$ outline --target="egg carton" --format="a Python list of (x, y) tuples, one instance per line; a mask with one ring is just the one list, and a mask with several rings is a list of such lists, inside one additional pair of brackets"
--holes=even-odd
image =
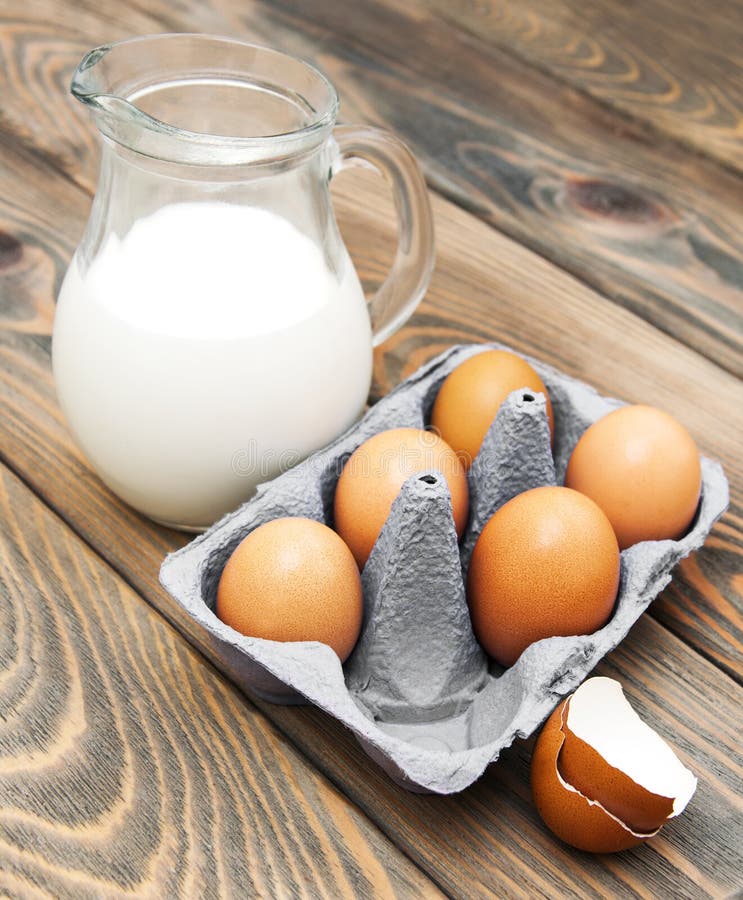
[(462, 541), (456, 539), (447, 484), (438, 471), (417, 473), (404, 484), (362, 573), (364, 621), (359, 642), (344, 667), (330, 647), (317, 642), (282, 643), (242, 636), (218, 619), (214, 611), (218, 581), (227, 559), (246, 535), (261, 524), (281, 516), (304, 516), (333, 525), (334, 488), (345, 461), (362, 442), (383, 429), (426, 426), (441, 382), (461, 362), (486, 348), (510, 349), (499, 344), (455, 346), (427, 364), (370, 409), (358, 423), (329, 446), (257, 490), (254, 497), (162, 563), (160, 581), (193, 621), (228, 677), (247, 692), (277, 703), (313, 703), (351, 729), (369, 756), (399, 784), (410, 790), (449, 794), (467, 788), (517, 737), (528, 738), (565, 695), (575, 689), (606, 653), (614, 648), (669, 580), (678, 561), (702, 545), (713, 524), (728, 505), (728, 485), (720, 464), (702, 457), (702, 495), (696, 517), (683, 539), (639, 543), (622, 552), (619, 594), (611, 619), (594, 634), (543, 639), (528, 647), (513, 666), (505, 670), (485, 656), (473, 635), (465, 594), (466, 572), (473, 546), (486, 522), (501, 505), (522, 491), (562, 483), (570, 453), (587, 426), (623, 403), (599, 395), (594, 389), (530, 358), (549, 392), (554, 412), (554, 444), (551, 448), (544, 395), (525, 389), (512, 393), (500, 409), (469, 472), (470, 516)]

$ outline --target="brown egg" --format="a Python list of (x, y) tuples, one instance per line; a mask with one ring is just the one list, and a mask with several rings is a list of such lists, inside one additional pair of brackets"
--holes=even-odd
[(239, 544), (227, 562), (221, 576), (217, 591), (216, 614), (225, 623), (244, 635), (277, 641), (317, 641), (330, 645), (343, 663), (350, 654), (358, 638), (362, 622), (363, 604), (360, 576), (352, 554), (341, 538), (324, 524), (310, 519), (289, 517), (273, 520), (255, 529)]
[(572, 453), (566, 473), (565, 485), (593, 498), (612, 522), (621, 550), (644, 540), (679, 539), (688, 529), (696, 512), (701, 486), (701, 467), (697, 447), (686, 429), (667, 413), (649, 406), (639, 405), (619, 408), (598, 420), (581, 437)]
[(549, 396), (544, 384), (534, 369), (521, 357), (508, 351), (488, 350), (469, 358), (450, 373), (441, 386), (432, 410), (431, 425), (460, 456), (467, 469), (471, 465), (501, 405), (512, 391), (525, 388), (545, 395), (551, 433), (553, 429), (553, 414)]
[(345, 465), (337, 485), (334, 503), (335, 528), (350, 548), (360, 568), (364, 565), (389, 514), (392, 504), (407, 478), (417, 472), (435, 469), (441, 472), (447, 481), (452, 501), (453, 514), (457, 535), (461, 535), (467, 520), (469, 505), (468, 489), (464, 467), (454, 451), (437, 435), (415, 428), (399, 428), (382, 432), (367, 440), (354, 452)]
[(487, 653), (504, 666), (511, 666), (531, 643), (547, 637), (589, 634), (603, 626), (611, 615), (618, 589), (620, 561), (616, 538), (608, 520), (596, 504), (583, 495), (563, 487), (541, 487), (519, 494), (499, 509), (486, 525), (477, 541), (471, 559), (468, 577), (468, 601), (476, 637)]
[(594, 852), (616, 852), (636, 845), (656, 834), (662, 825), (684, 810), (696, 788), (696, 778), (680, 762), (667, 743), (639, 718), (627, 701), (618, 682), (606, 677), (590, 678), (550, 716), (535, 745), (531, 767), (532, 790), (536, 806), (546, 825), (562, 840), (579, 849)]

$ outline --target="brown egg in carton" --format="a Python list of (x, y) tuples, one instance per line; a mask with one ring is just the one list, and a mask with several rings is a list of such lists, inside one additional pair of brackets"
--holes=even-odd
[(217, 584), (226, 561), (243, 538), (262, 523), (283, 516), (304, 516), (331, 524), (335, 486), (345, 461), (362, 442), (380, 431), (397, 427), (426, 427), (440, 383), (459, 363), (484, 349), (510, 349), (494, 344), (453, 347), (426, 365), (371, 408), (359, 422), (329, 446), (257, 490), (255, 496), (182, 549), (168, 556), (161, 567), (160, 581), (195, 624), (188, 632), (209, 649), (229, 677), (247, 692), (278, 703), (314, 703), (351, 729), (370, 757), (407, 789), (447, 794), (467, 788), (517, 737), (528, 738), (564, 696), (575, 689), (606, 653), (614, 648), (669, 580), (678, 561), (700, 546), (728, 503), (728, 485), (720, 464), (702, 457), (702, 490), (698, 511), (687, 534), (679, 540), (643, 542), (622, 551), (619, 593), (611, 619), (595, 634), (543, 639), (533, 644), (506, 670), (486, 658), (472, 632), (465, 593), (466, 568), (476, 539), (492, 514), (514, 495), (534, 487), (562, 483), (570, 453), (586, 427), (623, 403), (600, 396), (594, 389), (530, 358), (548, 390), (554, 411), (554, 446), (550, 441), (544, 396), (526, 389), (512, 393), (500, 409), (469, 472), (470, 517), (461, 542), (457, 541), (446, 480), (436, 471), (414, 474), (405, 484), (363, 570), (364, 622), (358, 644), (343, 667), (332, 649), (317, 642), (283, 643), (242, 636), (218, 619), (214, 612)]

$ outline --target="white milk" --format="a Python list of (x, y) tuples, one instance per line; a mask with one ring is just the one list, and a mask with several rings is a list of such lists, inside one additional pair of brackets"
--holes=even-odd
[(203, 528), (253, 494), (255, 486), (336, 437), (361, 414), (369, 390), (372, 360), (370, 323), (360, 283), (345, 250), (341, 250), (344, 270), (340, 280), (327, 269), (321, 250), (289, 222), (266, 210), (217, 202), (171, 204), (136, 222), (122, 240), (111, 235), (83, 276), (73, 259), (58, 300), (53, 341), (53, 366), (60, 403), (77, 440), (105, 482), (133, 507), (162, 522)]

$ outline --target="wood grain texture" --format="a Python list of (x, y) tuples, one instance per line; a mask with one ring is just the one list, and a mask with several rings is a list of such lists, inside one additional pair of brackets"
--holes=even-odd
[(424, 5), (451, 23), (553, 75), (655, 131), (664, 132), (699, 153), (713, 157), (726, 166), (743, 172), (743, 17), (738, 0), (698, 4), (668, 0), (646, 0), (640, 5), (609, 0), (476, 0), (423, 0)]
[(90, 897), (226, 897), (440, 896), (438, 889), (289, 745), (286, 740), (194, 651), (16, 478), (0, 467), (0, 751), (0, 892), (11, 896)]
[[(743, 392), (740, 381), (540, 257), (443, 200), (434, 199), (440, 259), (430, 293), (409, 326), (376, 353), (375, 392), (377, 396), (443, 348), (458, 340), (503, 339), (595, 384), (602, 391), (667, 407), (693, 431), (704, 451), (722, 458), (733, 483), (733, 506), (704, 549), (684, 565), (653, 610), (638, 626), (601, 669), (622, 679), (631, 698), (701, 776), (700, 791), (686, 815), (650, 845), (616, 858), (591, 858), (559, 847), (538, 822), (528, 793), (528, 744), (516, 747), (476, 785), (456, 798), (416, 797), (394, 787), (340, 727), (315, 710), (263, 706), (266, 715), (446, 891), (455, 896), (729, 896), (741, 888), (741, 686), (690, 648), (695, 648), (739, 679), (743, 669), (740, 574), (743, 551), (743, 464), (739, 457)], [(417, 5), (401, 11), (376, 3), (380, 22), (375, 26), (368, 2), (357, 3), (353, 34), (338, 22), (352, 5), (326, 3), (324, 16), (314, 4), (248, 4), (232, 9), (182, 0), (153, 20), (148, 9), (84, 1), (76, 9), (73, 28), (64, 5), (44, 1), (17, 12), (18, 28), (1, 30), (2, 70), (22, 81), (23, 104), (4, 94), (0, 143), (0, 454), (151, 604), (173, 618), (178, 614), (156, 583), (162, 553), (187, 539), (145, 522), (112, 497), (91, 472), (67, 434), (54, 397), (49, 366), (49, 337), (55, 292), (87, 215), (95, 163), (95, 140), (89, 125), (71, 103), (54, 117), (47, 112), (63, 103), (69, 47), (81, 43), (79, 56), (92, 44), (138, 30), (153, 30), (152, 21), (253, 35), (317, 59), (343, 88), (348, 117), (382, 120), (434, 147), (428, 171), (454, 183), (460, 136), (472, 115), (458, 92), (474, 91), (484, 51), (473, 42), (474, 71), (452, 90), (445, 82), (446, 59), (441, 28)], [(367, 281), (379, 280), (390, 245), (388, 203), (373, 182), (350, 175), (335, 188), (344, 232)], [(606, 150), (607, 117), (585, 133), (596, 172), (626, 173), (652, 159), (649, 142), (621, 134), (615, 157)], [(696, 203), (713, 181), (675, 150), (670, 162), (650, 170), (674, 203)], [(536, 197), (531, 168), (552, 127), (565, 134), (556, 115), (535, 136), (531, 155), (508, 157), (527, 169), (523, 196)], [(492, 219), (492, 183), (485, 192), (464, 178), (454, 186), (482, 214)], [(390, 33), (383, 53), (374, 49), (384, 25), (402, 21), (405, 34)], [(509, 120), (520, 121), (515, 84), (508, 76)], [(204, 639), (182, 618), (177, 624), (209, 655)], [(573, 124), (593, 108), (560, 96), (568, 99)], [(0, 891), (31, 892), (2, 873)], [(712, 193), (701, 219), (724, 204), (720, 193)], [(448, 135), (455, 144), (455, 159), (437, 155)], [(486, 119), (484, 95), (475, 95), (476, 123)], [(552, 206), (534, 205), (531, 214), (549, 222)], [(411, 22), (421, 27), (423, 50), (415, 45)], [(524, 129), (539, 118), (538, 106), (526, 114)], [(274, 757), (268, 751), (254, 764), (271, 767)], [(517, 128), (519, 154), (531, 145)], [(650, 234), (647, 263), (659, 245)], [(570, 241), (584, 240), (584, 230), (574, 227)], [(437, 145), (432, 121), (446, 130)], [(628, 169), (623, 156), (637, 144)], [(420, 105), (426, 126), (414, 120)], [(526, 215), (513, 203), (508, 215)]]
[(416, 1), (404, 5), (388, 0), (358, 0), (350, 5), (319, 0), (253, 1), (237, 5), (228, 0), (184, 0), (176, 7), (157, 3), (103, 4), (85, 0), (75, 5), (73, 31), (65, 4), (39, 0), (31, 7), (16, 0), (8, 1), (2, 51), (11, 84), (19, 86), (2, 106), (5, 121), (75, 177), (92, 182), (96, 166), (85, 158), (95, 147), (81, 109), (74, 109), (61, 73), (72, 69), (76, 55), (97, 42), (155, 30), (197, 30), (229, 33), (282, 47), (319, 63), (340, 88), (344, 119), (369, 121), (389, 127), (407, 140), (425, 165), (430, 182), (448, 196), (605, 294), (735, 373), (743, 375), (743, 179), (618, 116), (601, 103), (560, 84), (555, 79), (483, 40), (454, 28)]
[[(304, 51), (324, 65), (342, 89), (345, 116), (369, 118), (403, 135), (424, 163), (432, 184), (450, 198), (654, 324), (738, 374), (743, 374), (743, 269), (740, 264), (743, 217), (743, 181), (648, 135), (645, 129), (620, 121), (598, 104), (560, 85), (486, 42), (460, 33), (413, 3), (370, 2), (347, 5), (280, 0), (281, 17), (272, 4), (274, 20), (314, 39)], [(254, 19), (243, 14), (240, 21), (252, 27)], [(229, 6), (227, 0), (211, 0), (213, 5)]]
[[(617, 859), (592, 859), (558, 847), (537, 822), (527, 789), (528, 746), (513, 751), (476, 786), (452, 800), (414, 797), (392, 786), (341, 728), (316, 711), (264, 706), (265, 713), (448, 892), (456, 896), (657, 896), (728, 896), (737, 884), (736, 847), (740, 794), (738, 753), (741, 689), (647, 616), (606, 666), (627, 685), (631, 696), (651, 718), (661, 717), (663, 731), (702, 775), (701, 801), (662, 840)], [(627, 391), (647, 391), (661, 371), (668, 373), (659, 387), (685, 417), (720, 416), (724, 398), (703, 385), (723, 383), (728, 400), (741, 394), (733, 378), (606, 302), (611, 333), (625, 333), (638, 358), (651, 361), (630, 377), (621, 348), (598, 336), (590, 353), (586, 353), (586, 332), (578, 330), (589, 308), (602, 305), (595, 297), (543, 262), (541, 276), (561, 290), (560, 331), (547, 320), (535, 334), (526, 329), (540, 287), (527, 279), (508, 303), (494, 304), (483, 281), (483, 258), (500, 260), (495, 289), (497, 297), (526, 252), (441, 200), (434, 208), (445, 250), (423, 310), (393, 344), (377, 353), (378, 391), (454, 340), (482, 337), (499, 317), (511, 335), (521, 332), (520, 346), (566, 364), (584, 376), (618, 386), (623, 375)], [(157, 572), (164, 549), (181, 544), (186, 538), (147, 523), (112, 497), (87, 468), (68, 437), (55, 401), (49, 368), (47, 335), (5, 325), (0, 352), (2, 451), (48, 501), (156, 607), (176, 617), (172, 603), (157, 586)], [(2, 228), (18, 235), (17, 222), (26, 221), (25, 231), (36, 236), (35, 259), (46, 259), (37, 240), (47, 228), (44, 218), (31, 228), (33, 215), (68, 223), (63, 240), (71, 244), (89, 198), (68, 182), (59, 183), (45, 206), (41, 199), (50, 189), (38, 167), (25, 214), (14, 221), (3, 210)], [(371, 183), (350, 179), (338, 188), (350, 245), (369, 248), (379, 197)], [(696, 644), (710, 642), (732, 670), (740, 671), (740, 631), (734, 644), (726, 643), (735, 621), (712, 608), (706, 613), (716, 628), (688, 635)], [(734, 580), (740, 561), (711, 558), (709, 545), (695, 557), (705, 561), (729, 607), (738, 608)], [(728, 432), (716, 432), (711, 438), (735, 467), (737, 423)], [(34, 294), (26, 318), (47, 321), (43, 309), (52, 299)], [(13, 181), (23, 181), (24, 161), (5, 157), (4, 168)], [(738, 513), (716, 529), (718, 535), (741, 530)], [(178, 624), (207, 655), (210, 649), (182, 618)], [(687, 601), (701, 612), (710, 601), (706, 592)], [(687, 380), (696, 387), (688, 399), (677, 389)], [(676, 588), (686, 596), (686, 578), (676, 577)], [(450, 317), (457, 303), (464, 304), (456, 320)], [(368, 210), (369, 221), (359, 217), (358, 209)], [(699, 737), (693, 733), (703, 712)]]

